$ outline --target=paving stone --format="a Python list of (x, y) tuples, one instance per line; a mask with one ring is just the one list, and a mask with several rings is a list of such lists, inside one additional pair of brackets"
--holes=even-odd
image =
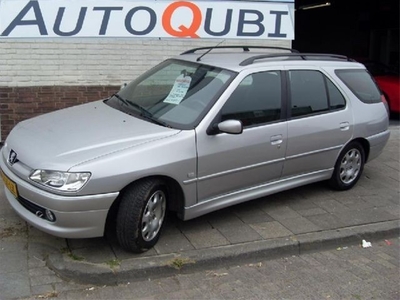
[(1, 264), (0, 273), (0, 277), (7, 273), (27, 272), (28, 268), (27, 259), (27, 251), (25, 250), (20, 250), (22, 251), (12, 252), (6, 252), (0, 251), (0, 260)]
[(235, 210), (235, 214), (239, 217), (241, 221), (248, 224), (261, 223), (266, 222), (273, 221), (273, 218), (258, 207), (253, 207), (243, 210)]
[(186, 237), (186, 236), (179, 232), (179, 234), (175, 234), (161, 235), (161, 236), (155, 247), (157, 254), (165, 254), (185, 251), (189, 250), (193, 250), (194, 248), (193, 246)]
[(292, 209), (286, 206), (281, 206), (279, 207), (270, 208), (267, 210), (262, 209), (274, 219), (277, 221), (284, 220), (282, 219), (287, 219), (298, 218), (302, 216), (299, 213)]
[(30, 282), (31, 286), (36, 286), (43, 285), (54, 284), (52, 283), (62, 282), (63, 280), (57, 276), (53, 274), (54, 275), (47, 275), (35, 276), (30, 278)]
[(26, 238), (18, 238), (16, 239), (0, 239), (0, 253), (11, 252), (15, 252), (26, 251), (28, 246), (28, 242)]
[(109, 245), (100, 248), (98, 247), (89, 247), (72, 250), (72, 254), (77, 256), (81, 258), (85, 261), (93, 263), (105, 263), (112, 260), (116, 259), (116, 257), (112, 249)]
[(0, 275), (0, 295), (1, 299), (12, 299), (19, 298), (30, 297), (31, 294), (29, 277), (27, 272), (19, 272), (17, 273), (7, 272)]
[(343, 211), (334, 214), (340, 221), (348, 226), (352, 226), (356, 225), (373, 223), (392, 220), (394, 220), (397, 218), (393, 215), (388, 213), (381, 209), (377, 209), (365, 210), (353, 210)]
[(398, 205), (391, 205), (389, 206), (381, 207), (381, 209), (388, 213), (392, 215), (398, 219), (400, 218), (400, 206)]
[(46, 266), (46, 263), (45, 258), (40, 258), (33, 255), (28, 257), (28, 268), (38, 268)]
[[(391, 196), (387, 197), (383, 197), (382, 195), (377, 195), (375, 196), (363, 196), (362, 199), (373, 206), (378, 207), (391, 206), (394, 204)], [(399, 199), (398, 197), (395, 203), (395, 204), (399, 205)]]
[(310, 209), (298, 210), (297, 212), (301, 215), (305, 217), (317, 215), (326, 214), (327, 212), (321, 208), (312, 208)]
[(293, 233), (286, 228), (281, 224), (279, 222), (273, 221), (274, 222), (270, 222), (251, 224), (250, 226), (259, 234), (265, 239), (269, 239), (273, 238), (282, 237), (293, 235)]
[(327, 230), (345, 227), (345, 223), (340, 220), (337, 216), (330, 214), (322, 214), (320, 215), (316, 215), (307, 217), (308, 221), (309, 220), (317, 226), (322, 229)]
[(290, 201), (290, 203), (287, 203), (287, 206), (292, 209), (296, 211), (310, 209), (315, 209), (319, 207), (313, 203), (310, 198), (305, 198), (303, 197), (299, 199), (295, 199), (294, 201)]
[(330, 213), (340, 212), (348, 210), (348, 207), (347, 207), (339, 202), (339, 201), (332, 199), (317, 199), (312, 201), (319, 207)]
[(109, 242), (105, 238), (101, 237), (102, 238), (98, 238), (78, 239), (67, 239), (68, 247), (72, 250), (84, 248), (89, 247), (102, 247), (109, 246)]
[[(51, 284), (44, 284), (46, 285), (33, 286), (32, 289), (31, 293), (36, 297), (34, 298), (41, 299), (39, 298), (45, 299), (47, 295), (50, 295), (50, 293), (55, 292), (57, 296), (59, 293), (59, 292), (55, 290)], [(53, 297), (47, 297), (49, 298), (53, 298)], [(54, 298), (58, 298), (59, 297), (55, 297)]]
[(223, 210), (222, 214), (218, 211), (211, 214), (207, 216), (208, 223), (210, 223), (213, 229), (214, 228), (219, 229), (224, 227), (239, 226), (244, 225), (243, 221), (231, 210)]
[(55, 275), (55, 273), (53, 271), (46, 267), (40, 267), (38, 268), (30, 268), (29, 271), (29, 275), (32, 277), (36, 276), (51, 275)]
[(139, 297), (149, 297), (157, 295), (163, 293), (163, 289), (157, 283), (157, 281), (148, 280), (148, 281), (133, 282), (129, 285), (127, 287), (131, 294), (134, 298)]
[(232, 244), (234, 244), (254, 241), (263, 239), (262, 238), (253, 228), (252, 228), (248, 225), (244, 224), (240, 226), (222, 227), (218, 229), (227, 240)]
[(295, 234), (305, 233), (309, 232), (313, 232), (321, 230), (321, 228), (314, 224), (310, 221), (307, 219), (303, 217), (299, 217), (299, 218), (288, 219), (284, 219), (280, 220), (280, 223), (288, 229)]
[(212, 228), (211, 224), (207, 221), (207, 216), (202, 216), (204, 217), (196, 218), (191, 220), (185, 221), (180, 221), (177, 225), (177, 226), (181, 231), (183, 234), (193, 233), (210, 230)]
[(207, 248), (212, 247), (220, 246), (229, 244), (229, 241), (216, 229), (210, 229), (212, 230), (198, 231), (192, 231), (189, 233), (185, 233), (185, 235), (193, 246), (197, 249)]
[(113, 252), (115, 255), (117, 259), (122, 260), (134, 258), (147, 257), (156, 256), (157, 254), (156, 250), (153, 248), (145, 252), (140, 254), (129, 252), (125, 250), (119, 245), (116, 243), (111, 243), (111, 245)]

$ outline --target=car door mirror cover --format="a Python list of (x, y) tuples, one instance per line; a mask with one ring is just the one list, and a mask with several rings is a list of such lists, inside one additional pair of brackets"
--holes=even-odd
[(241, 134), (243, 131), (243, 126), (241, 121), (237, 120), (226, 120), (224, 121), (219, 123), (214, 127), (218, 127), (217, 128), (220, 133), (235, 134)]

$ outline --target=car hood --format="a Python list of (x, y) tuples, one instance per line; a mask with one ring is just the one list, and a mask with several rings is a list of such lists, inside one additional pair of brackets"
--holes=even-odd
[(121, 150), (168, 137), (181, 131), (161, 126), (126, 114), (108, 106), (102, 101), (94, 102), (50, 113), (21, 122), (13, 129), (6, 141), (6, 149), (8, 153), (12, 149), (17, 153), (19, 161), (34, 169), (48, 169), (66, 171), (75, 165), (113, 153)]

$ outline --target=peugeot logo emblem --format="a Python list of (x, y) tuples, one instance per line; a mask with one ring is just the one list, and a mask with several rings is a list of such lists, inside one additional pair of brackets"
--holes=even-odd
[(15, 164), (17, 161), (18, 163), (17, 154), (14, 150), (11, 150), (10, 152), (8, 161), (10, 164), (11, 165)]

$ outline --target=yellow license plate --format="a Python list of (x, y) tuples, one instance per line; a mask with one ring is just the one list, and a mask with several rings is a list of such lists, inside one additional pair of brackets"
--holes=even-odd
[(3, 173), (4, 172), (0, 170), (1, 177), (7, 189), (11, 192), (14, 197), (18, 198), (18, 194), (17, 185)]

